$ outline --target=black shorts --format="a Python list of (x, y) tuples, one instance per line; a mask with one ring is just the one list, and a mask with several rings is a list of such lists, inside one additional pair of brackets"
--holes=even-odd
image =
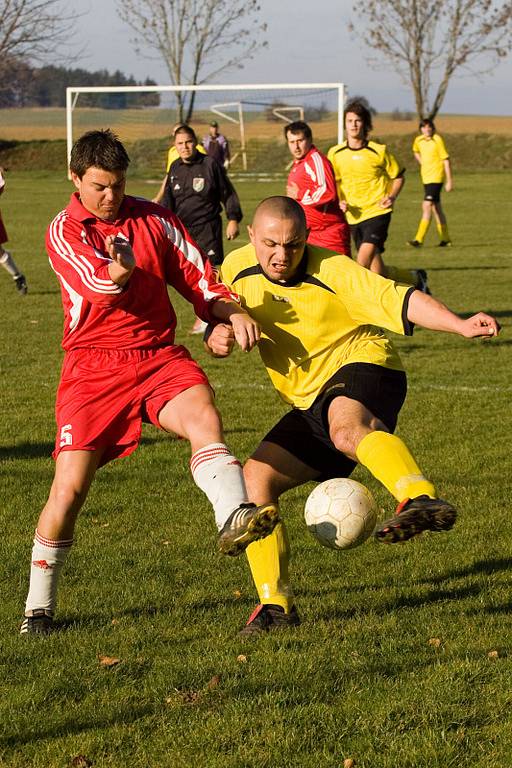
[(428, 184), (424, 184), (424, 200), (427, 201), (436, 203), (440, 202), (441, 191), (443, 184), (441, 183), (430, 183)]
[(350, 225), (350, 229), (357, 251), (363, 243), (370, 243), (378, 248), (379, 252), (383, 253), (385, 249), (384, 245), (387, 238), (388, 230), (391, 218), (391, 212), (376, 216), (354, 225)]
[(405, 372), (388, 369), (378, 365), (363, 363), (353, 363), (342, 367), (326, 384), (323, 390), (310, 407), (306, 410), (294, 409), (286, 414), (267, 434), (262, 440), (279, 445), (305, 464), (321, 473), (320, 481), (335, 477), (348, 477), (357, 464), (337, 450), (330, 438), (327, 415), (330, 403), (338, 396), (345, 396), (360, 402), (392, 432), (395, 428), (399, 412), (405, 400), (407, 388)]
[(222, 264), (224, 258), (223, 243), (222, 220), (220, 217), (200, 225), (186, 227), (192, 237), (206, 254), (210, 263), (214, 266), (218, 266)]

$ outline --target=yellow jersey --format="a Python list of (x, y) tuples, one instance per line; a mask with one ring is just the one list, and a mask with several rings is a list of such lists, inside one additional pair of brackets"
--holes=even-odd
[(388, 195), (393, 180), (404, 173), (394, 156), (389, 152), (386, 145), (373, 141), (368, 141), (361, 149), (351, 149), (346, 141), (330, 148), (327, 155), (334, 169), (339, 199), (347, 201), (348, 205), (346, 216), (348, 223), (353, 225), (374, 217), (390, 212), (392, 207), (382, 208), (379, 204), (382, 199)]
[[(178, 151), (173, 144), (168, 150), (167, 159), (166, 172), (168, 173), (171, 165), (177, 158), (178, 160), (179, 155)], [(206, 150), (202, 144), (197, 144), (196, 147), (197, 151), (205, 155), (207, 154)]]
[(250, 244), (229, 253), (221, 267), (221, 280), (239, 296), (243, 307), (263, 327), (258, 349), (272, 383), (284, 401), (299, 409), (306, 409), (311, 405), (326, 383), (343, 366), (354, 362), (371, 363), (395, 370), (404, 370), (396, 349), (379, 326), (403, 335), (411, 335), (412, 327), (407, 318), (408, 299), (414, 288), (393, 282), (362, 267), (348, 257), (321, 248), (307, 245), (297, 276), (286, 283), (272, 280), (265, 275), (257, 260), (254, 247)]
[(412, 148), (413, 153), (420, 155), (421, 162), (420, 167), (421, 173), (421, 177), (423, 184), (436, 183), (442, 183), (445, 177), (444, 160), (450, 159), (443, 140), (439, 134), (435, 133), (431, 137), (427, 137), (422, 134), (416, 137), (413, 143)]

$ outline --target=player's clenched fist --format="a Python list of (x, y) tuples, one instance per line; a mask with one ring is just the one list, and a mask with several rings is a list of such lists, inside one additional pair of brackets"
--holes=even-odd
[(232, 350), (235, 342), (235, 337), (232, 325), (220, 323), (213, 327), (213, 328), (205, 343), (207, 350), (216, 357), (228, 357)]
[(248, 352), (255, 347), (260, 338), (261, 332), (259, 324), (245, 312), (233, 313), (230, 318), (235, 338), (242, 350)]
[(109, 267), (110, 278), (119, 285), (123, 285), (127, 282), (133, 271), (136, 265), (135, 257), (129, 241), (122, 238), (109, 235), (105, 240), (105, 245), (112, 262)]
[(462, 335), (468, 338), (497, 336), (500, 330), (500, 326), (496, 319), (491, 316), (481, 312), (464, 320), (463, 324)]

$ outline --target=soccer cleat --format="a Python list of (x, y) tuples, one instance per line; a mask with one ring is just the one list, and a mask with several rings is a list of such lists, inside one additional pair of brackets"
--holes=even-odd
[(457, 516), (457, 512), (451, 504), (441, 499), (433, 499), (425, 495), (422, 495), (412, 499), (406, 499), (399, 504), (394, 517), (386, 521), (376, 530), (375, 535), (378, 541), (385, 543), (403, 542), (427, 530), (437, 532), (450, 530), (453, 526)]
[(415, 269), (417, 282), (415, 287), (420, 291), (428, 295), (431, 295), (431, 292), (428, 286), (428, 279), (427, 272), (423, 269)]
[(422, 247), (422, 243), (417, 240), (414, 239), (414, 240), (407, 241), (407, 245), (408, 245), (415, 248), (420, 248)]
[(264, 538), (271, 533), (279, 520), (279, 513), (276, 505), (271, 503), (259, 506), (251, 503), (246, 503), (239, 506), (230, 516), (219, 533), (218, 544), (219, 551), (223, 554), (231, 556), (237, 556), (243, 552), (249, 544), (257, 540)]
[(44, 609), (34, 609), (30, 616), (25, 616), (20, 629), (20, 634), (41, 634), (46, 635), (51, 633), (53, 629), (53, 613)]
[(13, 278), (15, 283), (16, 290), (22, 295), (26, 295), (28, 291), (28, 288), (25, 276), (20, 273)]
[(438, 245), (438, 247), (450, 247), (452, 246), (452, 242), (448, 240), (441, 240)]
[(300, 625), (300, 618), (294, 605), (288, 615), (281, 606), (270, 604), (259, 604), (249, 618), (244, 628), (240, 631), (238, 636), (241, 638), (257, 637), (267, 633)]

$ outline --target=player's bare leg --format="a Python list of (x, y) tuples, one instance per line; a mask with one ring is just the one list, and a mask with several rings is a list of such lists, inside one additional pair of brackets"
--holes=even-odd
[(278, 520), (277, 506), (268, 502), (259, 506), (249, 501), (240, 463), (231, 453), (225, 443), (220, 415), (215, 406), (211, 389), (205, 385), (196, 385), (182, 392), (166, 404), (159, 414), (158, 419), (162, 428), (189, 440), (192, 450), (191, 469), (194, 480), (200, 489), (206, 494), (214, 509), (216, 522), (219, 532), (219, 549), (223, 554), (238, 555), (252, 542), (265, 537), (273, 530)]
[(457, 514), (452, 505), (436, 496), (436, 491), (432, 483), (424, 476), (405, 443), (392, 433), (361, 403), (346, 397), (336, 397), (329, 406), (328, 416), (331, 438), (337, 448), (366, 467), (387, 489), (399, 503), (395, 516), (381, 525), (376, 532), (377, 539), (386, 543), (404, 541), (426, 530), (439, 531), (452, 529)]
[[(288, 567), (290, 555), (290, 550), (284, 522), (280, 521), (271, 535), (260, 541), (251, 544), (246, 551), (251, 572), (259, 597), (259, 603), (240, 633), (240, 637), (256, 637), (268, 632), (298, 625), (300, 621), (294, 602), (294, 595), (290, 584)], [(276, 503), (282, 493), (311, 480), (317, 479), (320, 473), (303, 463), (279, 445), (263, 441), (244, 466), (244, 474), (250, 498), (260, 505), (268, 501)]]
[(53, 617), (56, 605), (58, 581), (63, 566), (72, 546), (74, 529), (78, 513), (85, 500), (92, 481), (101, 458), (100, 451), (62, 451), (56, 458), (54, 479), (47, 502), (40, 515), (37, 526), (33, 545), (29, 589), (25, 609), (25, 617), (21, 629), (21, 634), (46, 634), (52, 629)]
[(386, 268), (379, 250), (373, 243), (363, 242), (360, 246), (357, 255), (357, 262), (362, 266), (381, 275), (386, 276)]

